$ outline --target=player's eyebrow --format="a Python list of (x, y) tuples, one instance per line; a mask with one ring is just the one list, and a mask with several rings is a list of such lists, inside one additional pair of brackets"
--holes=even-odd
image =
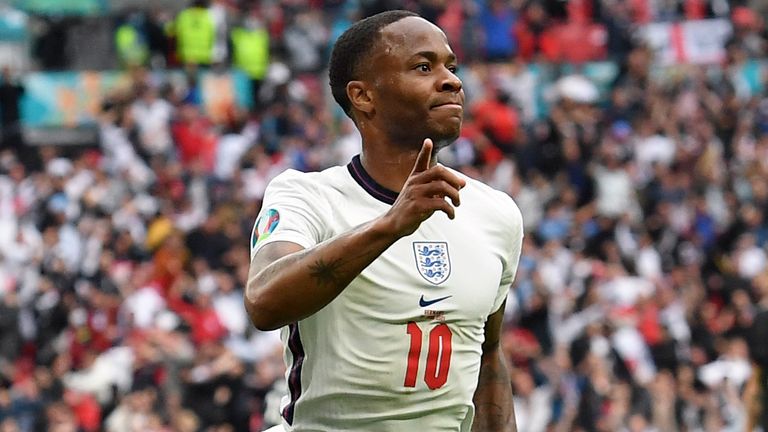
[[(420, 51), (411, 56), (411, 61), (419, 57), (422, 57), (434, 63), (438, 61), (439, 56), (436, 52), (432, 51)], [(457, 61), (456, 55), (452, 52), (450, 52), (447, 57), (447, 61), (452, 63)]]

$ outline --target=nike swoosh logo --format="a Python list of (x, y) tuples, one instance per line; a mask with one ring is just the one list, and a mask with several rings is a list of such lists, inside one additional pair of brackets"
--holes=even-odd
[(426, 307), (452, 297), (451, 295), (434, 299), (432, 300), (425, 300), (423, 295), (422, 295), (419, 301), (420, 308), (421, 307)]

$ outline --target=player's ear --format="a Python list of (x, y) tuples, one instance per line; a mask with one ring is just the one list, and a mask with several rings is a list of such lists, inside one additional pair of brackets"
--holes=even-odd
[(373, 93), (368, 87), (367, 83), (363, 81), (348, 81), (346, 88), (347, 96), (355, 109), (367, 114), (374, 112)]

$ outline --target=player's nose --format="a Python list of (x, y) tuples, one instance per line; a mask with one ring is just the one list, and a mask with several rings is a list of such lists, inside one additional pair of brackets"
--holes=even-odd
[(454, 72), (447, 68), (442, 68), (442, 73), (440, 77), (439, 86), (440, 91), (454, 92), (459, 92), (462, 88), (462, 82), (459, 78)]

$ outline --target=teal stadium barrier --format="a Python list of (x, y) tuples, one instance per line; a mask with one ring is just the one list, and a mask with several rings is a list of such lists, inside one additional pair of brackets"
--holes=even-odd
[[(24, 81), (26, 91), (21, 103), (21, 112), (23, 125), (30, 128), (47, 127), (72, 127), (97, 125), (100, 105), (106, 96), (130, 85), (129, 78), (126, 73), (115, 71), (100, 72), (39, 72), (26, 75)], [(250, 103), (250, 84), (248, 78), (242, 73), (233, 70), (224, 73), (202, 72), (199, 83), (202, 97), (202, 108), (214, 120), (223, 120), (231, 107), (248, 108)], [(182, 87), (185, 80), (184, 73), (180, 71), (154, 72), (153, 81), (176, 83)]]
[(33, 13), (49, 15), (93, 15), (102, 13), (107, 10), (108, 4), (108, 0), (16, 0), (12, 4), (19, 9)]

